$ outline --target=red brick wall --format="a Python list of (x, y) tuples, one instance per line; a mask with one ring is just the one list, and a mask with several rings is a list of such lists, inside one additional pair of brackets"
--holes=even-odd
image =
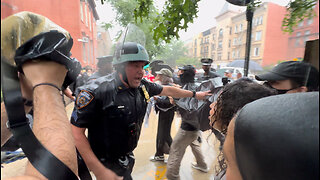
[[(77, 58), (81, 62), (82, 66), (88, 65), (88, 63), (84, 63), (83, 59), (82, 46), (82, 42), (79, 42), (78, 39), (82, 39), (82, 32), (84, 32), (89, 39), (93, 41), (94, 46), (93, 51), (94, 52), (97, 46), (96, 37), (96, 32), (95, 23), (92, 11), (90, 12), (93, 30), (90, 32), (89, 28), (85, 24), (85, 20), (82, 22), (80, 17), (80, 0), (29, 0), (25, 1), (19, 0), (1, 0), (1, 19), (2, 19), (12, 14), (23, 11), (29, 11), (45, 16), (51, 20), (55, 23), (67, 30), (71, 35), (73, 39), (73, 46), (71, 52), (73, 57)], [(89, 64), (94, 67), (96, 63), (95, 61), (95, 53), (91, 53), (91, 61), (94, 60), (94, 61)], [(87, 12), (89, 12), (88, 3), (81, 2), (84, 5), (82, 6), (87, 8)], [(10, 8), (10, 6), (14, 7), (16, 8)]]
[[(309, 30), (310, 31), (310, 35), (308, 35), (308, 40), (312, 40), (319, 39), (319, 0), (315, 8), (315, 10), (317, 15), (313, 19), (313, 20), (312, 24), (308, 25), (308, 23), (307, 25), (308, 19), (306, 19), (303, 21), (303, 25), (304, 26), (300, 27), (299, 26), (295, 28), (293, 33), (290, 35), (288, 43), (287, 59), (289, 60), (293, 60), (295, 58), (302, 58), (304, 57), (305, 47), (304, 39), (305, 37), (305, 32)], [(297, 33), (298, 33), (302, 34), (298, 37), (297, 38)], [(297, 42), (297, 39), (299, 43), (295, 43)]]
[(267, 21), (266, 28), (266, 35), (262, 65), (263, 66), (276, 64), (280, 60), (284, 60), (286, 57), (287, 48), (288, 40), (288, 34), (284, 33), (281, 29), (282, 23), (282, 21), (286, 12), (286, 11), (285, 7), (277, 5), (272, 3), (268, 3)]

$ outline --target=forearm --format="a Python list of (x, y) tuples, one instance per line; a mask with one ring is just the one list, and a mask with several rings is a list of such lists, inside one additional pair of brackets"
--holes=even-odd
[[(65, 164), (77, 175), (77, 161), (74, 140), (72, 135), (71, 128), (61, 97), (60, 92), (55, 88), (51, 86), (42, 85), (35, 88), (34, 93), (34, 118), (33, 131), (35, 135), (42, 144), (53, 154), (60, 160)], [(42, 176), (39, 172), (34, 169), (29, 163), (27, 167), (26, 174), (33, 175), (40, 177)]]
[(163, 88), (162, 92), (158, 95), (163, 96), (171, 96), (175, 98), (191, 97), (193, 96), (193, 92), (188, 90), (181, 89), (176, 87), (170, 86), (163, 86)]
[(79, 131), (78, 127), (73, 126), (72, 129), (74, 135), (75, 141), (76, 146), (78, 150), (85, 162), (88, 168), (95, 174), (97, 174), (105, 169), (104, 165), (101, 163), (93, 152), (90, 145), (88, 140), (84, 133), (80, 132)]

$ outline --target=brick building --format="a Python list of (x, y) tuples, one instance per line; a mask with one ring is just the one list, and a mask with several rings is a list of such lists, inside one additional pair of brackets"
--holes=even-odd
[[(291, 35), (283, 31), (282, 30), (282, 21), (286, 13), (286, 7), (268, 2), (263, 3), (255, 10), (252, 24), (251, 43), (250, 60), (255, 61), (263, 66), (276, 65), (279, 61), (303, 58), (305, 46), (305, 41), (317, 39), (319, 38), (319, 0), (315, 8), (316, 16), (312, 19), (307, 19), (300, 23), (299, 25)], [(211, 57), (214, 61), (213, 66), (215, 67), (224, 66), (230, 62), (237, 59), (245, 59), (246, 39), (247, 24), (246, 17), (246, 13), (233, 10), (230, 9), (227, 2), (217, 17), (216, 16), (217, 25), (195, 36), (194, 35), (192, 48), (193, 52), (193, 57), (201, 58), (204, 57)]]
[(304, 57), (305, 47), (306, 41), (312, 40), (319, 39), (319, 0), (316, 5), (314, 10), (315, 10), (316, 15), (314, 18), (310, 19), (306, 19), (298, 24), (298, 25), (294, 30), (294, 31), (289, 37), (287, 46), (288, 46), (286, 57), (291, 60), (294, 59), (299, 59)]
[(96, 64), (97, 50), (97, 33), (96, 22), (99, 18), (96, 9), (96, 5), (94, 0), (29, 0), (25, 1), (19, 0), (1, 0), (1, 19), (18, 12), (25, 11), (29, 11), (45, 16), (54, 22), (68, 31), (71, 35), (73, 39), (73, 46), (71, 52), (73, 57), (77, 58), (81, 62), (82, 66), (91, 65), (93, 68)]

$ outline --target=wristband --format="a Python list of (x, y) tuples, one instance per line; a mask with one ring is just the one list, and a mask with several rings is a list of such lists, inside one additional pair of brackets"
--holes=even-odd
[(193, 92), (193, 96), (191, 97), (196, 97), (196, 91), (191, 91)]
[(33, 92), (35, 88), (41, 85), (46, 85), (54, 87), (57, 89), (59, 90), (57, 91), (61, 91), (61, 89), (55, 85), (51, 83), (42, 83), (38, 84), (33, 87)]

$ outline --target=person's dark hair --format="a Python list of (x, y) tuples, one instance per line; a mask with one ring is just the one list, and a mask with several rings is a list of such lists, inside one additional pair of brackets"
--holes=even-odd
[(225, 133), (230, 122), (235, 113), (239, 110), (246, 104), (260, 98), (276, 94), (276, 91), (264, 86), (259, 84), (248, 78), (241, 78), (231, 83), (226, 85), (219, 96), (214, 107), (214, 113), (210, 120), (212, 126), (214, 122), (218, 121), (222, 124), (220, 128), (224, 134)]
[(183, 72), (180, 76), (180, 80), (182, 84), (191, 83), (195, 82), (194, 81), (195, 73), (195, 68), (193, 66), (189, 65), (185, 66), (180, 70), (183, 70)]
[[(227, 131), (227, 128), (231, 120), (238, 111), (239, 110), (248, 103), (249, 103), (261, 98), (273, 95), (276, 95), (276, 91), (272, 89), (265, 86), (259, 84), (248, 78), (244, 77), (224, 86), (218, 98), (214, 107), (214, 113), (210, 120), (211, 127), (215, 122), (219, 121), (221, 125), (219, 128), (223, 131), (220, 132), (225, 135)], [(216, 167), (216, 174), (220, 176), (226, 168), (226, 166), (223, 154), (220, 147), (220, 151), (217, 157), (218, 161), (218, 167)], [(221, 146), (223, 145), (221, 142)]]

